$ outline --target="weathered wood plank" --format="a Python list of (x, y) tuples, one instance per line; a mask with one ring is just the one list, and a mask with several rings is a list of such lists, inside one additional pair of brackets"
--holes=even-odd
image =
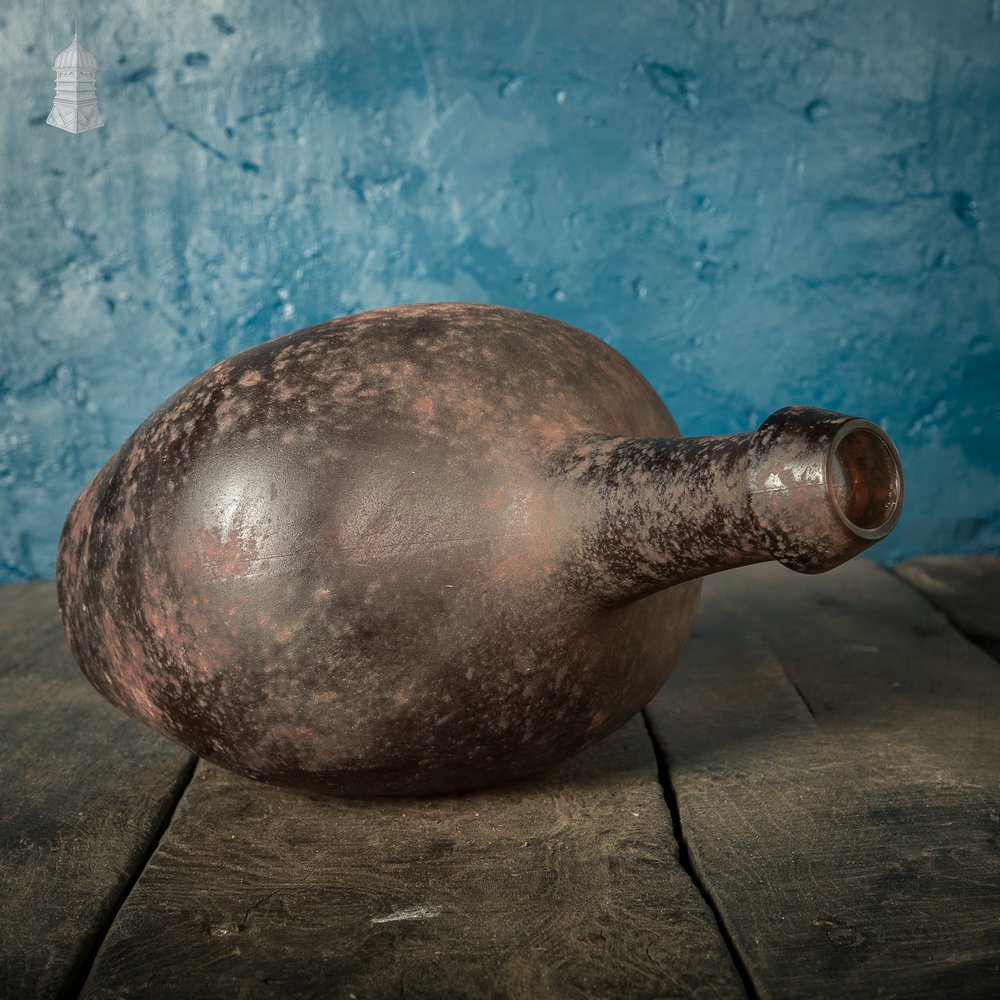
[(649, 735), (638, 718), (616, 736), (541, 778), (475, 793), (419, 799), (349, 800), (295, 794), (241, 779), (202, 762), (163, 839), (107, 937), (84, 993), (87, 998), (148, 997), (426, 997), (430, 998), (737, 997), (745, 994), (708, 908), (678, 862)]
[(958, 629), (1000, 660), (1000, 555), (958, 556), (931, 556), (912, 559), (895, 567), (894, 571), (908, 583), (917, 589), (949, 618)]
[(133, 879), (189, 771), (190, 755), (123, 716), (100, 698), (73, 663), (62, 634), (53, 583), (0, 587), (0, 926), (0, 995), (6, 1000), (71, 995), (83, 977), (123, 892)]
[(992, 659), (955, 632), (920, 596), (873, 563), (855, 562), (823, 577), (803, 578), (776, 566), (756, 567), (708, 580), (695, 635), (673, 677), (648, 710), (654, 732), (665, 750), (689, 853), (762, 998), (995, 997), (1000, 976), (1000, 676)]

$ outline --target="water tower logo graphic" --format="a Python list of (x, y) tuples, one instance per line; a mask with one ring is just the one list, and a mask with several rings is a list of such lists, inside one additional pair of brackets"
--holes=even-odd
[(94, 55), (80, 44), (76, 29), (71, 44), (56, 56), (53, 66), (55, 74), (55, 96), (53, 106), (46, 123), (73, 133), (79, 133), (102, 127), (104, 122), (98, 107), (96, 93), (96, 79), (97, 63)]

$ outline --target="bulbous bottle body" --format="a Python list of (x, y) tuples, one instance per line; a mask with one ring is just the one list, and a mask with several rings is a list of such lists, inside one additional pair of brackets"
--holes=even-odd
[(596, 338), (553, 320), (499, 307), (438, 304), (388, 309), (332, 321), (243, 351), (194, 379), (144, 422), (82, 493), (67, 519), (57, 560), (60, 603), (72, 650), (86, 675), (105, 696), (136, 718), (225, 768), (272, 782), (348, 794), (426, 793), (468, 788), (534, 771), (609, 734), (642, 706), (664, 682), (688, 633), (700, 586), (694, 579), (630, 600), (609, 598), (608, 565), (583, 545), (599, 517), (592, 492), (565, 470), (572, 449), (610, 438), (676, 439), (678, 429), (653, 389), (623, 357)]

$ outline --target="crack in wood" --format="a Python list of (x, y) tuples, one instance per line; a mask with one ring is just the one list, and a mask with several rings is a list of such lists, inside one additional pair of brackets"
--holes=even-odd
[(74, 1000), (83, 993), (97, 958), (119, 913), (155, 854), (167, 831), (179, 805), (192, 781), (199, 759), (193, 754), (189, 762), (179, 775), (172, 800), (166, 803), (162, 816), (150, 839), (145, 852), (138, 860), (133, 871), (98, 932), (91, 953), (79, 963), (75, 975), (70, 978), (59, 995), (60, 1000)]
[[(1000, 660), (1000, 618), (995, 597), (1000, 580), (1000, 556), (994, 555), (974, 556), (927, 556), (913, 558), (893, 567), (892, 572), (897, 578), (932, 604), (944, 620), (995, 659)], [(914, 633), (921, 639), (936, 638), (940, 632), (932, 621), (914, 625)]]
[(818, 721), (815, 711), (799, 685), (791, 675), (784, 663), (779, 660), (784, 674), (790, 684), (795, 691), (813, 719)]
[(693, 860), (683, 828), (676, 792), (670, 779), (669, 766), (665, 750), (656, 739), (648, 713), (643, 710), (642, 718), (655, 755), (661, 789), (670, 816), (674, 838), (677, 845), (677, 861), (692, 883), (712, 915), (721, 938), (740, 979), (749, 1000), (759, 1000), (759, 995), (751, 975), (714, 899), (701, 877)]

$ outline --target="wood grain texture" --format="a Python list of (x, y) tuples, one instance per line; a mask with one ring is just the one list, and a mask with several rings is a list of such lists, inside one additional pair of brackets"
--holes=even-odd
[(0, 930), (0, 998), (51, 997), (71, 994), (86, 970), (122, 894), (145, 859), (150, 844), (186, 778), (191, 755), (130, 720), (101, 699), (78, 670), (65, 644), (56, 603), (53, 583), (0, 587)]
[(308, 796), (257, 784), (201, 762), (168, 830), (111, 930), (84, 991), (86, 998), (151, 997), (442, 998), (737, 997), (745, 995), (710, 911), (679, 864), (649, 736), (639, 718), (622, 731), (545, 776), (480, 792), (418, 799), (358, 800)]
[(857, 561), (822, 577), (804, 578), (770, 564), (709, 579), (694, 635), (672, 679), (648, 709), (654, 733), (665, 748), (689, 854), (762, 998), (994, 997), (1000, 978), (1000, 673), (991, 659), (959, 634), (913, 590), (871, 562)]
[(893, 568), (894, 572), (919, 591), (950, 619), (958, 629), (1000, 660), (1000, 556), (994, 555), (960, 557), (942, 556), (930, 556), (911, 559)]

